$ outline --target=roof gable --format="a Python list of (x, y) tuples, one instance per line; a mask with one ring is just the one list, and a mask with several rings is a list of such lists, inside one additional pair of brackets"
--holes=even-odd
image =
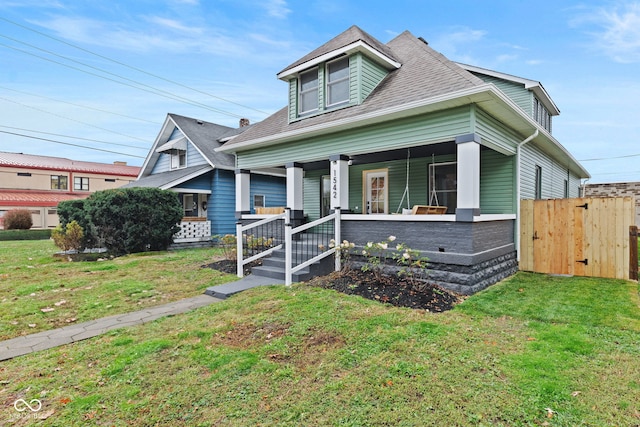
[[(459, 66), (431, 48), (423, 41), (405, 31), (385, 45), (387, 50), (402, 64), (400, 68), (390, 72), (362, 103), (289, 123), (287, 106), (224, 145), (221, 150), (226, 151), (231, 150), (235, 147), (248, 144), (252, 141), (275, 137), (280, 134), (289, 133), (320, 126), (327, 127), (332, 123), (348, 119), (354, 119), (387, 109), (400, 109), (415, 102), (486, 85), (482, 80)], [(318, 51), (322, 52), (327, 49), (324, 44)]]
[(150, 150), (140, 173), (140, 177), (148, 176), (152, 171), (161, 154), (156, 151), (160, 149), (170, 141), (184, 143), (181, 141), (176, 141), (182, 137), (186, 138), (186, 143), (191, 144), (212, 167), (227, 169), (233, 169), (235, 165), (234, 157), (228, 154), (216, 151), (222, 144), (220, 140), (234, 131), (235, 129), (228, 127), (171, 113), (169, 113), (166, 118), (161, 130)]
[(319, 63), (344, 54), (349, 54), (356, 51), (362, 51), (377, 62), (391, 69), (400, 68), (400, 63), (390, 48), (383, 44), (355, 25), (345, 31), (303, 57), (286, 67), (277, 75), (279, 79), (284, 79), (300, 71), (310, 68)]

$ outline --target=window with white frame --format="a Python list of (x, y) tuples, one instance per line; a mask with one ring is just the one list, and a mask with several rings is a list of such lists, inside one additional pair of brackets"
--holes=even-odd
[(81, 191), (89, 191), (89, 178), (87, 177), (74, 177), (74, 190)]
[(327, 63), (326, 68), (327, 79), (326, 80), (326, 107), (334, 106), (345, 103), (349, 101), (349, 57), (343, 57), (343, 58)]
[(301, 73), (299, 77), (299, 85), (298, 108), (300, 115), (306, 114), (318, 110), (318, 69), (314, 67), (314, 69)]
[(551, 133), (552, 128), (551, 123), (551, 115), (545, 106), (536, 98), (534, 98), (534, 119), (546, 130)]
[(171, 149), (171, 169), (177, 169), (186, 167), (186, 151), (184, 150), (173, 149), (172, 151)]

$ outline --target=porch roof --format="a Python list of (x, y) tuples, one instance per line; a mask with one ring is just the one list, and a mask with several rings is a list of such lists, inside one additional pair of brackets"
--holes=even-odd
[(204, 174), (214, 169), (214, 168), (209, 165), (205, 166), (200, 165), (196, 166), (146, 176), (124, 186), (123, 188), (142, 187), (147, 187), (164, 189), (164, 190), (172, 188), (180, 184)]

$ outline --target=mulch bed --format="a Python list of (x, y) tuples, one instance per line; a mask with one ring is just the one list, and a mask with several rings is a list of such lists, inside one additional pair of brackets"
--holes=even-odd
[(442, 312), (452, 309), (454, 305), (462, 301), (462, 297), (435, 285), (423, 282), (415, 283), (408, 279), (389, 275), (377, 275), (370, 271), (362, 271), (358, 269), (349, 269), (309, 280), (308, 285), (332, 289), (350, 295), (355, 295), (400, 307), (407, 307), (417, 309), (422, 309), (433, 312)]
[[(314, 278), (307, 282), (307, 285), (320, 287), (328, 289), (332, 289), (345, 294), (354, 295), (400, 307), (407, 307), (417, 309), (422, 309), (432, 312), (443, 312), (449, 310), (462, 301), (462, 297), (435, 285), (423, 282), (414, 283), (408, 279), (389, 275), (377, 275), (370, 271), (363, 271), (359, 269), (345, 269), (345, 270)], [(231, 274), (236, 274), (236, 262), (224, 259), (202, 266), (204, 268), (209, 268)], [(245, 266), (244, 275), (251, 274), (251, 266), (262, 265), (259, 260)]]

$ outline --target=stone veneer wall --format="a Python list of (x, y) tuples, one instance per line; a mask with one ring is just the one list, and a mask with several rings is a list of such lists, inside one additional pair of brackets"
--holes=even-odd
[(636, 225), (640, 226), (640, 182), (630, 182), (628, 183), (614, 183), (592, 184), (585, 184), (583, 197), (635, 197), (636, 213)]

